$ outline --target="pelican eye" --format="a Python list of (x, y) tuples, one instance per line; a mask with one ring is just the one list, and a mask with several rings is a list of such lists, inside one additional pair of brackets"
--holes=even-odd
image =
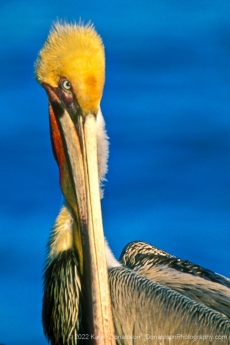
[(61, 86), (63, 90), (68, 91), (72, 89), (72, 86), (70, 82), (66, 79), (61, 82)]

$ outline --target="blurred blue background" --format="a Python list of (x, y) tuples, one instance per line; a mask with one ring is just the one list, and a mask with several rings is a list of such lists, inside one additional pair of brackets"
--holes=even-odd
[(104, 232), (117, 258), (124, 246), (130, 241), (140, 239), (151, 243), (169, 252), (229, 276), (230, 212), (230, 40), (230, 1), (169, 1), (107, 0), (93, 1), (8, 1), (1, 0), (0, 5), (0, 51), (1, 67), (0, 99), (1, 105), (0, 146), (1, 150), (0, 221), (1, 234), (0, 249), (0, 342), (9, 345), (46, 344), (41, 325), (42, 272), (49, 232), (61, 205), (58, 172), (51, 150), (48, 121), (47, 100), (44, 90), (34, 81), (33, 68), (36, 57), (46, 38), (52, 22), (56, 19), (92, 21), (104, 40), (107, 61), (106, 82), (102, 104), (102, 109), (111, 141), (109, 168), (103, 203)]

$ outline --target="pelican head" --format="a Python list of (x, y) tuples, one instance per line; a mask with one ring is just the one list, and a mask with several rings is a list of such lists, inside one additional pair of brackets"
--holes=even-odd
[(60, 240), (58, 233), (60, 226), (56, 228), (54, 243), (51, 253), (52, 259), (58, 252), (71, 248), (76, 252), (79, 263), (80, 278), (86, 286), (84, 299), (86, 299), (90, 321), (91, 332), (104, 339), (103, 345), (109, 341), (109, 335), (113, 333), (112, 324), (107, 272), (100, 204), (100, 180), (106, 171), (108, 148), (103, 119), (100, 110), (100, 102), (103, 91), (105, 75), (105, 60), (103, 42), (92, 25), (71, 25), (57, 23), (52, 29), (43, 48), (40, 52), (35, 67), (35, 72), (37, 80), (45, 89), (48, 95), (51, 136), (53, 151), (59, 167), (61, 188), (65, 199), (65, 209), (57, 219), (57, 224), (65, 216), (71, 214), (71, 230), (65, 240)]
[[(44, 46), (39, 55), (36, 65), (36, 76), (39, 83), (48, 85), (54, 88), (58, 88), (70, 97), (71, 92), (76, 95), (77, 101), (83, 115), (90, 113), (97, 114), (98, 112), (103, 91), (105, 76), (105, 62), (104, 47), (101, 39), (94, 29), (92, 25), (82, 26), (64, 24), (64, 25), (57, 23), (52, 29)], [(68, 98), (69, 103), (72, 100)]]

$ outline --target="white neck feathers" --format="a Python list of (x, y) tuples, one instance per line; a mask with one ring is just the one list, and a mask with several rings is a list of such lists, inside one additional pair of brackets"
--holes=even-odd
[(100, 192), (101, 194), (101, 199), (103, 196), (103, 191), (102, 189), (104, 179), (105, 181), (105, 176), (107, 172), (108, 168), (108, 164), (109, 148), (109, 143), (108, 138), (105, 127), (105, 123), (100, 107), (97, 116), (97, 149), (98, 169), (98, 174), (101, 186)]

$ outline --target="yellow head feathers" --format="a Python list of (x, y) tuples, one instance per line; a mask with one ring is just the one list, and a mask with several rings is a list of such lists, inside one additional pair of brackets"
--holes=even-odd
[(74, 92), (84, 115), (90, 112), (97, 113), (102, 95), (104, 85), (105, 73), (105, 60), (103, 43), (100, 37), (91, 25), (84, 26), (75, 24), (73, 25), (57, 23), (52, 29), (43, 48), (40, 52), (36, 63), (35, 70), (37, 80), (41, 83), (46, 83), (53, 87), (57, 87), (61, 76), (67, 78), (71, 83)]

